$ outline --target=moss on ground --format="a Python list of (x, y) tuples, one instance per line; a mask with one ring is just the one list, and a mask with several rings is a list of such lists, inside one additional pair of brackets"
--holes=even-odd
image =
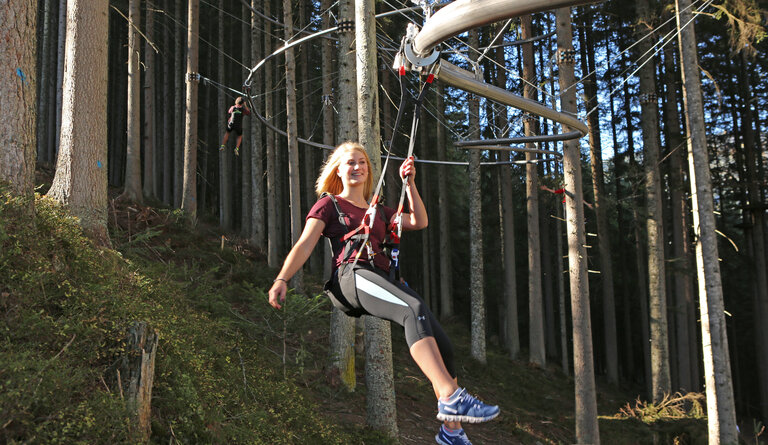
[[(286, 311), (274, 311), (267, 305), (265, 291), (276, 271), (267, 268), (265, 258), (242, 241), (201, 225), (192, 230), (179, 212), (113, 202), (110, 207), (110, 232), (114, 249), (95, 248), (83, 235), (75, 219), (49, 199), (37, 196), (33, 215), (21, 200), (0, 188), (0, 443), (132, 444), (130, 419), (117, 382), (117, 369), (126, 349), (126, 330), (136, 321), (147, 321), (159, 334), (152, 408), (152, 443), (347, 444), (378, 444), (394, 443), (376, 432), (361, 427), (366, 417), (363, 366), (358, 366), (358, 390), (352, 395), (328, 385), (325, 371), (329, 305), (324, 298), (289, 295)], [(496, 345), (489, 344), (487, 366), (468, 361), (469, 334), (459, 321), (444, 324), (456, 348), (462, 382), (473, 392), (503, 407), (502, 417), (489, 425), (466, 426), (474, 444), (557, 444), (574, 442), (573, 381), (553, 367), (542, 369), (509, 359)], [(696, 443), (707, 434), (701, 413), (671, 414), (641, 403), (627, 405), (635, 396), (614, 388), (601, 387), (599, 401), (601, 436), (604, 444)], [(430, 386), (410, 358), (400, 328), (392, 328), (400, 443), (430, 443), (439, 424), (434, 418), (434, 400)], [(319, 295), (321, 279), (308, 276), (308, 295)]]

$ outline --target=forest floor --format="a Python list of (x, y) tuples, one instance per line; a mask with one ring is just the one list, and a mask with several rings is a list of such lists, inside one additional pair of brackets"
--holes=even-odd
[[(288, 301), (292, 311), (275, 311), (266, 302), (266, 291), (277, 271), (268, 268), (264, 256), (234, 234), (221, 232), (213, 223), (202, 220), (191, 229), (177, 211), (119, 201), (116, 190), (110, 190), (109, 224), (113, 247), (121, 259), (110, 271), (90, 271), (87, 267), (105, 267), (99, 253), (87, 261), (64, 251), (42, 251), (38, 264), (52, 264), (34, 271), (3, 277), (8, 268), (0, 267), (1, 305), (10, 335), (7, 343), (0, 342), (0, 366), (6, 358), (13, 366), (0, 367), (9, 396), (17, 390), (25, 404), (0, 394), (0, 416), (12, 419), (0, 426), (0, 442), (15, 443), (76, 437), (82, 443), (117, 443), (122, 426), (119, 420), (99, 417), (102, 404), (117, 404), (115, 383), (106, 376), (119, 348), (98, 337), (120, 335), (130, 313), (141, 312), (161, 328), (156, 390), (153, 394), (152, 443), (250, 443), (431, 444), (441, 423), (435, 419), (436, 403), (431, 386), (410, 357), (401, 328), (393, 324), (392, 333), (398, 438), (393, 442), (364, 427), (366, 414), (364, 354), (356, 354), (357, 386), (351, 393), (329, 383), (327, 371), (329, 304), (321, 295), (322, 277), (306, 275), (306, 296), (292, 295)], [(487, 402), (501, 405), (501, 416), (490, 423), (464, 426), (474, 445), (505, 444), (567, 444), (575, 442), (573, 378), (562, 373), (556, 364), (539, 367), (511, 358), (497, 345), (489, 342), (486, 365), (470, 359), (468, 328), (457, 318), (442, 321), (455, 347), (460, 384)], [(656, 406), (637, 400), (637, 390), (612, 386), (598, 380), (597, 399), (602, 444), (707, 444), (701, 396), (696, 394), (674, 397)], [(60, 242), (58, 247), (32, 245), (46, 234), (14, 238), (13, 230), (33, 230), (21, 224), (4, 225), (0, 217), (0, 247), (13, 245), (20, 249), (67, 249), (73, 242)], [(64, 338), (79, 339), (58, 361), (23, 361), (34, 356), (53, 357)], [(0, 266), (26, 267), (30, 260), (11, 255), (5, 258), (0, 249)], [(78, 381), (56, 381), (66, 367), (82, 366)], [(30, 394), (24, 389), (30, 372), (36, 372), (44, 386)], [(37, 181), (41, 194), (50, 182), (50, 170), (39, 170)], [(92, 413), (81, 420), (73, 420), (70, 405)], [(45, 323), (51, 335), (25, 335)], [(42, 286), (42, 305), (30, 292)], [(48, 230), (49, 221), (42, 221), (35, 230)], [(52, 269), (60, 270), (64, 278), (50, 277)], [(60, 238), (63, 231), (58, 228), (51, 233)], [(123, 275), (113, 284), (111, 275)], [(85, 291), (74, 289), (82, 281)], [(37, 363), (50, 363), (35, 371)], [(61, 263), (68, 254), (75, 259)]]
[[(575, 442), (573, 378), (562, 373), (558, 364), (550, 364), (542, 368), (520, 360), (511, 360), (498, 345), (489, 345), (487, 364), (483, 365), (470, 358), (468, 328), (455, 319), (444, 320), (444, 326), (455, 347), (461, 384), (487, 402), (501, 405), (501, 416), (490, 423), (463, 426), (474, 444), (566, 444)], [(627, 444), (706, 444), (706, 422), (703, 417), (695, 418), (695, 407), (704, 400), (697, 394), (676, 397), (657, 407), (639, 400), (636, 392), (598, 381), (597, 399), (602, 443), (614, 445)], [(322, 415), (332, 422), (344, 425), (364, 425), (366, 421), (364, 354), (356, 353), (356, 390), (352, 393), (330, 385), (326, 370), (328, 313), (312, 321), (300, 335), (302, 343), (292, 345), (295, 366), (289, 372), (297, 372), (296, 381), (319, 406), (323, 406)], [(432, 387), (409, 355), (402, 328), (392, 324), (393, 361), (399, 435), (400, 444), (431, 444), (441, 423), (435, 419), (436, 403)], [(278, 271), (268, 269), (264, 256), (250, 247), (246, 241), (230, 234), (222, 233), (214, 226), (201, 223), (198, 229), (207, 234), (208, 248), (231, 249), (249, 259), (254, 270), (267, 270), (269, 277)], [(150, 207), (119, 204), (114, 203), (110, 222), (126, 234), (132, 227), (136, 234), (162, 223), (160, 215)], [(322, 287), (322, 277), (305, 275), (306, 294), (320, 295)], [(300, 363), (299, 355), (316, 358), (312, 363)], [(274, 311), (264, 300), (262, 310), (267, 312)], [(277, 340), (270, 349), (277, 350), (283, 346)], [(177, 244), (175, 250), (191, 248)], [(198, 244), (194, 249), (206, 249)]]

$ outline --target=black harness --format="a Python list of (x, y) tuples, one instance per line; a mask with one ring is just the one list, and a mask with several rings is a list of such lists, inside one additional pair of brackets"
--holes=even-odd
[[(326, 196), (330, 198), (338, 215), (338, 221), (345, 229), (345, 235), (340, 236), (332, 238), (328, 238), (334, 258), (338, 255), (338, 252), (343, 251), (342, 256), (342, 264), (351, 263), (355, 266), (360, 255), (355, 255), (354, 261), (352, 259), (354, 252), (360, 252), (368, 241), (368, 234), (358, 233), (345, 239), (346, 234), (351, 231), (348, 222), (348, 215), (342, 211), (335, 196), (330, 193), (322, 193), (321, 198)], [(387, 234), (384, 241), (381, 245), (382, 249), (389, 255), (387, 248), (391, 243), (389, 239), (389, 234)], [(377, 211), (386, 227), (388, 226), (381, 203)], [(372, 255), (369, 255), (369, 261), (373, 267), (373, 260)]]

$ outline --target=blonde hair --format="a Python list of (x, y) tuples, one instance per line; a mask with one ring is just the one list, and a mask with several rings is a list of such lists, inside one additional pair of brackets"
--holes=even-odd
[(343, 184), (337, 172), (342, 160), (342, 157), (352, 151), (356, 151), (364, 155), (368, 168), (368, 173), (363, 191), (365, 199), (369, 200), (371, 196), (373, 187), (372, 167), (369, 156), (362, 145), (356, 142), (348, 141), (341, 144), (332, 152), (323, 165), (319, 176), (316, 181), (316, 185), (315, 189), (318, 196), (324, 193), (328, 193), (336, 195), (342, 192), (343, 188)]
[(240, 105), (244, 103), (244, 99), (241, 95), (239, 98), (238, 96), (235, 102), (238, 105)]

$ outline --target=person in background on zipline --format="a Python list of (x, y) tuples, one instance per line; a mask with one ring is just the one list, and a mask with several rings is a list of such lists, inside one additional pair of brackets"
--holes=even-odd
[[(334, 257), (334, 271), (325, 288), (333, 304), (350, 316), (368, 315), (395, 322), (403, 326), (411, 355), (431, 383), (438, 399), (438, 419), (444, 422), (435, 438), (437, 443), (448, 445), (470, 443), (459, 422), (478, 423), (488, 421), (499, 415), (499, 407), (485, 404), (458, 386), (451, 342), (435, 317), (419, 295), (389, 273), (390, 260), (382, 250), (388, 228), (397, 215), (394, 209), (379, 205), (368, 224), (371, 230), (368, 238), (353, 237), (345, 240), (344, 235), (360, 225), (369, 209), (374, 180), (370, 174), (370, 159), (362, 146), (355, 142), (345, 142), (336, 148), (325, 163), (316, 182), (316, 192), (321, 197), (308, 213), (302, 234), (287, 256), (281, 269), (268, 293), (270, 305), (279, 310), (285, 299), (288, 282), (308, 259), (321, 235), (331, 239)], [(400, 166), (400, 177), (407, 180), (408, 213), (402, 213), (402, 225), (404, 230), (418, 230), (427, 227), (428, 216), (415, 184), (416, 167), (412, 156)]]
[(227, 123), (227, 128), (223, 140), (219, 149), (221, 151), (225, 149), (229, 136), (230, 132), (235, 131), (237, 134), (237, 142), (234, 151), (235, 155), (239, 157), (239, 151), (242, 141), (243, 128), (242, 124), (244, 115), (250, 115), (250, 111), (244, 101), (243, 97), (239, 96), (236, 100), (234, 105), (230, 107), (227, 113), (228, 120)]

